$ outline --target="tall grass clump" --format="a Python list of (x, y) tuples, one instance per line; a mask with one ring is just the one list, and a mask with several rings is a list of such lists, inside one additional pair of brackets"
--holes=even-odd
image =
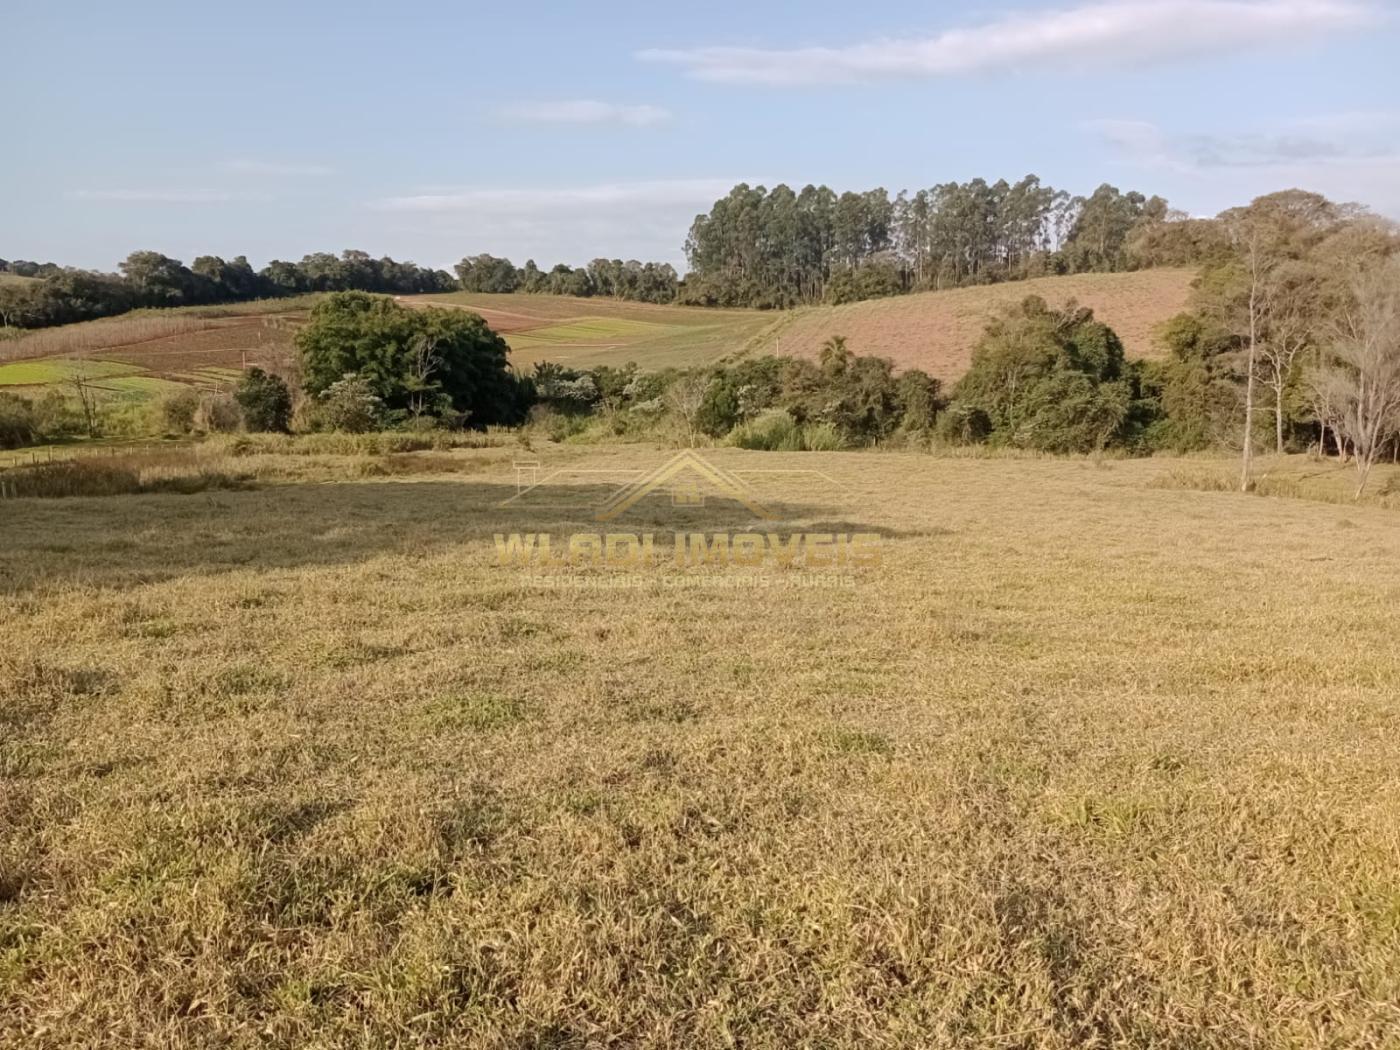
[(330, 431), (291, 435), (267, 433), (255, 433), (212, 437), (205, 442), (206, 447), (216, 452), (235, 457), (270, 455), (306, 456), (384, 456), (420, 452), (503, 447), (511, 443), (513, 436), (509, 431), (482, 432), (437, 430), (417, 432), (401, 432), (389, 431), (358, 434)]
[(250, 487), (251, 473), (235, 471), (218, 462), (212, 462), (190, 450), (144, 453), (113, 457), (80, 457), (17, 467), (0, 473), (0, 494), (14, 498), (102, 497), (150, 493), (192, 494), (212, 490), (234, 490)]
[(772, 410), (762, 414), (755, 419), (737, 427), (730, 433), (729, 444), (739, 448), (762, 451), (838, 451), (848, 446), (835, 427), (822, 423), (799, 424), (784, 410)]

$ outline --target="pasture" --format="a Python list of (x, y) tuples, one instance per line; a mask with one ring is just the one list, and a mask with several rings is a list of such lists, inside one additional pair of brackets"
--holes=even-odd
[[(634, 472), (665, 462), (666, 450), (496, 447), (412, 456), (292, 455), (228, 455), (257, 489), (0, 504), (0, 1044), (37, 1047), (571, 1046), (774, 1047), (1394, 1046), (1400, 1018), (1400, 656), (1400, 535), (1393, 510), (1195, 490), (1185, 472), (1216, 470), (1210, 462), (947, 458), (911, 454), (703, 452), (709, 461), (763, 489), (789, 531), (880, 533), (882, 560), (819, 587), (801, 570), (667, 569), (631, 578), (593, 567), (522, 572), (497, 560), (496, 533), (599, 531), (591, 508)], [(681, 510), (646, 502), (610, 530), (745, 529), (753, 518), (723, 500)], [(542, 487), (515, 501), (521, 456), (540, 460)]]

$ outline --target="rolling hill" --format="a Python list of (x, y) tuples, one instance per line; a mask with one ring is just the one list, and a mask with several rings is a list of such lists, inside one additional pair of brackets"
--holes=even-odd
[(791, 312), (764, 334), (750, 350), (815, 358), (823, 342), (834, 335), (844, 335), (852, 352), (890, 357), (899, 368), (920, 368), (943, 381), (957, 380), (969, 366), (972, 350), (992, 312), (1034, 294), (1057, 306), (1072, 300), (1089, 307), (1122, 338), (1129, 358), (1150, 358), (1158, 353), (1152, 335), (1160, 323), (1186, 308), (1195, 271), (1180, 269), (1160, 269), (1131, 273), (1074, 275), (918, 294), (833, 307), (814, 307)]
[(545, 295), (452, 293), (399, 298), (405, 305), (461, 308), (477, 312), (508, 340), (517, 367), (547, 360), (577, 368), (633, 362), (646, 369), (706, 364), (740, 352), (775, 322), (775, 314), (751, 310), (644, 304), (597, 298), (586, 299)]
[[(1131, 273), (1077, 275), (919, 294), (834, 307), (820, 306), (780, 312), (660, 305), (542, 295), (456, 294), (399, 297), (408, 308), (441, 307), (476, 311), (509, 341), (515, 365), (523, 369), (545, 359), (578, 368), (634, 362), (644, 369), (691, 366), (766, 353), (814, 357), (831, 335), (845, 336), (852, 351), (889, 357), (901, 368), (918, 367), (945, 381), (955, 380), (966, 368), (978, 337), (991, 313), (1030, 294), (1059, 305), (1073, 299), (1091, 308), (1122, 337), (1131, 358), (1154, 356), (1153, 329), (1186, 306), (1194, 273), (1180, 268)], [(224, 306), (153, 311), (39, 331), (0, 343), (1, 388), (31, 394), (63, 382), (63, 363), (81, 356), (102, 373), (102, 387), (130, 399), (159, 395), (177, 383), (211, 386), (229, 385), (240, 370), (255, 364), (277, 369), (293, 355), (292, 337), (314, 299), (306, 298)]]
[(633, 361), (646, 368), (702, 364), (722, 358), (769, 353), (813, 357), (832, 335), (843, 335), (854, 352), (889, 357), (901, 368), (920, 368), (945, 381), (955, 380), (967, 369), (972, 349), (993, 312), (1032, 294), (1057, 306), (1073, 300), (1090, 307), (1121, 336), (1130, 358), (1154, 357), (1153, 331), (1163, 321), (1186, 308), (1195, 271), (1184, 269), (1160, 269), (1133, 273), (1076, 275), (918, 294), (833, 307), (816, 306), (781, 313), (665, 306), (551, 296), (466, 294), (406, 297), (406, 305), (453, 306), (475, 310), (506, 336), (518, 365), (546, 359), (577, 367)]

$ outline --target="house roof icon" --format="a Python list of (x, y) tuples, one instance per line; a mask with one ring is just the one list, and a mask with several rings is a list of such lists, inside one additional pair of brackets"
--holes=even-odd
[(759, 500), (745, 483), (731, 473), (707, 461), (692, 450), (685, 450), (655, 470), (623, 488), (608, 499), (595, 515), (595, 521), (604, 522), (615, 520), (648, 496), (658, 491), (671, 493), (674, 504), (684, 506), (703, 505), (705, 492), (737, 502), (757, 518), (764, 520), (777, 520), (777, 515)]

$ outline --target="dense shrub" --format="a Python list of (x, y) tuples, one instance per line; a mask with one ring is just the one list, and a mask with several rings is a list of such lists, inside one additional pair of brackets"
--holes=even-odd
[(267, 373), (255, 367), (245, 373), (235, 390), (234, 397), (241, 410), (243, 425), (248, 431), (283, 433), (289, 430), (292, 408), (292, 400), (289, 388), (281, 377)]
[(383, 402), (368, 379), (353, 373), (349, 373), (328, 386), (321, 394), (318, 405), (318, 422), (322, 428), (354, 434), (365, 433), (380, 428), (384, 417)]
[(38, 430), (33, 407), (27, 399), (5, 392), (0, 392), (0, 448), (17, 448), (34, 443)]
[(177, 435), (187, 435), (194, 430), (196, 417), (200, 407), (200, 394), (191, 387), (166, 395), (159, 404), (159, 414), (161, 422), (166, 433)]
[(1093, 318), (1092, 311), (1071, 304), (1062, 310), (1052, 309), (1039, 297), (1030, 297), (992, 322), (975, 349), (969, 373), (958, 383), (950, 410), (954, 416), (944, 433), (960, 434), (966, 440), (980, 440), (980, 430), (993, 443), (1052, 452), (1081, 452), (1130, 444), (1137, 438), (1146, 410), (1142, 405), (1138, 368), (1126, 362), (1121, 342), (1113, 331)]
[(509, 368), (507, 343), (478, 316), (465, 311), (440, 309), (408, 310), (385, 296), (351, 292), (330, 295), (313, 307), (308, 324), (297, 333), (297, 344), (302, 356), (305, 388), (314, 396), (323, 395), (352, 373), (381, 404), (386, 418), (395, 423), (411, 416), (450, 416), (476, 428), (521, 422), (532, 398), (531, 384), (519, 380)]
[(745, 449), (768, 451), (834, 451), (847, 447), (847, 443), (837, 429), (829, 424), (814, 422), (799, 425), (786, 410), (776, 409), (764, 413), (757, 418), (734, 429), (729, 436), (729, 444)]
[(201, 396), (199, 408), (195, 416), (195, 428), (207, 433), (230, 433), (239, 429), (242, 417), (241, 411), (237, 403), (231, 395), (220, 392), (208, 392)]

